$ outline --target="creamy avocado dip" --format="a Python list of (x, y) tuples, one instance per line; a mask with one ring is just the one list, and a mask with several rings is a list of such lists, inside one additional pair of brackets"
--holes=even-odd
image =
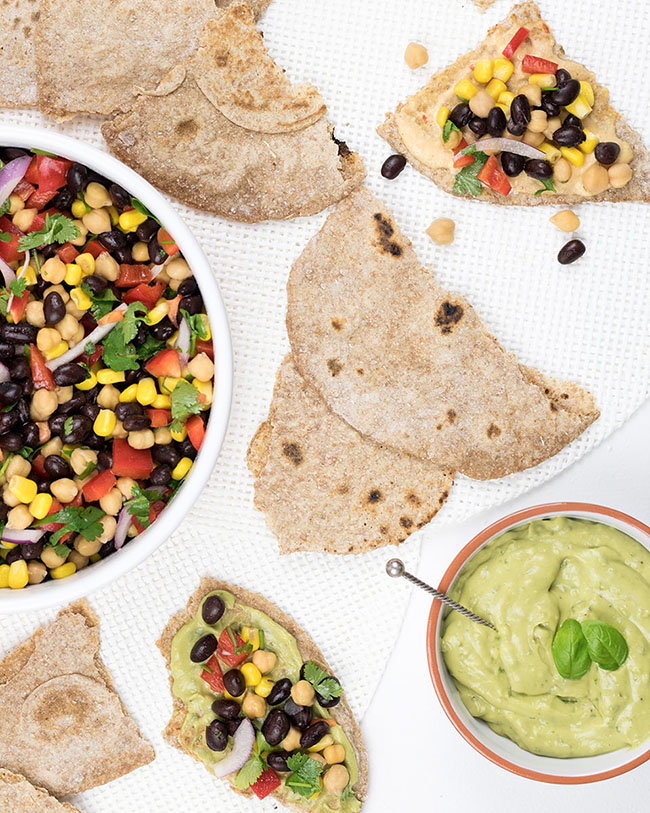
[[(550, 757), (584, 757), (639, 745), (650, 737), (650, 554), (643, 546), (624, 533), (606, 525), (581, 519), (558, 517), (529, 522), (509, 530), (483, 547), (463, 568), (450, 591), (452, 597), (494, 623), (497, 633), (452, 611), (443, 623), (441, 650), (464, 704), (473, 716), (485, 720), (492, 729), (530, 752)], [(563, 679), (557, 671), (550, 648), (557, 628), (568, 618), (581, 622), (592, 618), (606, 623), (621, 631), (630, 649), (625, 663), (614, 671), (606, 671), (593, 662), (587, 674), (578, 680)]]
[[(295, 639), (288, 631), (262, 611), (241, 603), (229, 591), (219, 590), (206, 594), (195, 616), (179, 630), (172, 642), (171, 655), (172, 690), (188, 710), (182, 725), (181, 738), (192, 753), (211, 771), (216, 764), (228, 756), (232, 750), (232, 737), (228, 737), (228, 746), (222, 751), (211, 750), (206, 743), (205, 729), (216, 718), (212, 705), (217, 696), (201, 677), (202, 667), (190, 659), (190, 653), (194, 645), (205, 635), (211, 633), (217, 637), (227, 628), (238, 630), (244, 627), (255, 628), (263, 634), (264, 649), (277, 655), (275, 666), (265, 675), (275, 683), (286, 677), (294, 684), (300, 680), (300, 672), (303, 662)], [(333, 810), (348, 813), (358, 813), (362, 804), (349, 789), (341, 796), (329, 793), (324, 785), (316, 797), (305, 798), (286, 786), (287, 773), (278, 773), (281, 784), (275, 793), (284, 801), (299, 805), (314, 813), (328, 813)], [(351, 743), (340, 725), (331, 726), (329, 733), (335, 743), (343, 746), (345, 753), (344, 765), (349, 774), (349, 788), (353, 787), (358, 778), (358, 763)], [(218, 622), (210, 625), (203, 620), (202, 607), (211, 596), (219, 596), (225, 604), (225, 611)], [(313, 705), (314, 717), (336, 717), (335, 709), (322, 708), (316, 700)], [(253, 722), (256, 730), (260, 730), (263, 720), (256, 718)], [(237, 774), (233, 773), (226, 778), (233, 784)]]

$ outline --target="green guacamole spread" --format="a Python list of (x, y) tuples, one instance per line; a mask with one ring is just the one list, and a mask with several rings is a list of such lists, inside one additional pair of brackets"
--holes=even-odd
[[(276, 666), (266, 675), (275, 682), (286, 677), (294, 683), (299, 680), (299, 673), (303, 662), (295, 639), (289, 632), (263, 612), (238, 602), (233, 594), (227, 591), (219, 590), (206, 595), (194, 617), (180, 629), (173, 640), (171, 650), (171, 669), (173, 680), (173, 693), (186, 705), (187, 711), (182, 727), (184, 736), (190, 735), (192, 753), (210, 770), (232, 751), (232, 738), (224, 752), (212, 751), (205, 743), (205, 729), (216, 718), (211, 708), (216, 696), (201, 677), (202, 665), (190, 662), (189, 654), (193, 646), (201, 637), (211, 632), (218, 638), (223, 629), (229, 625), (237, 631), (243, 626), (259, 628), (264, 634), (264, 649), (277, 655)], [(313, 813), (327, 813), (334, 811), (357, 813), (362, 806), (352, 792), (344, 800), (322, 789), (316, 798), (307, 799), (297, 794), (285, 785), (287, 774), (277, 774), (283, 782), (275, 793), (288, 803), (297, 803)], [(358, 767), (354, 749), (341, 726), (332, 726), (329, 733), (335, 741), (344, 747), (346, 756), (344, 763), (350, 776), (349, 787), (353, 787), (358, 778)], [(212, 625), (206, 624), (201, 615), (202, 604), (210, 595), (219, 595), (227, 608), (218, 623)], [(315, 702), (313, 707), (315, 716), (330, 717), (330, 712)], [(256, 729), (261, 728), (262, 720), (253, 720)], [(232, 784), (236, 774), (227, 777)]]
[[(650, 553), (640, 544), (622, 532), (603, 524), (564, 516), (543, 520), (536, 520), (506, 532), (482, 548), (463, 568), (451, 590), (451, 597), (495, 623), (497, 633), (452, 611), (444, 622), (441, 645), (444, 660), (470, 713), (529, 752), (552, 757), (583, 757), (639, 745), (650, 737)], [(565, 619), (598, 619), (620, 630), (630, 648), (626, 662), (615, 671), (605, 671), (593, 663), (585, 676), (578, 680), (562, 679), (555, 666), (550, 646), (556, 631)]]

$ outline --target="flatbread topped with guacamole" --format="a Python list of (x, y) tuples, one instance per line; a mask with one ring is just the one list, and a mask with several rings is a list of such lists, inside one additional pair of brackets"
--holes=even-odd
[(321, 652), (291, 618), (261, 596), (216, 580), (204, 578), (184, 610), (172, 617), (158, 643), (169, 669), (174, 708), (172, 717), (164, 733), (168, 742), (203, 763), (215, 777), (226, 779), (234, 791), (261, 799), (272, 795), (290, 810), (301, 811), (358, 813), (367, 791), (367, 758), (361, 732), (343, 695), (342, 687), (329, 668)]
[(650, 201), (650, 157), (639, 136), (609, 104), (609, 91), (597, 82), (592, 71), (565, 56), (533, 1), (516, 5), (504, 21), (492, 28), (481, 45), (432, 77), (426, 85), (389, 115), (377, 131), (392, 147), (402, 153), (414, 167), (446, 191), (461, 196), (506, 205), (575, 204), (588, 200), (619, 202), (633, 200)]

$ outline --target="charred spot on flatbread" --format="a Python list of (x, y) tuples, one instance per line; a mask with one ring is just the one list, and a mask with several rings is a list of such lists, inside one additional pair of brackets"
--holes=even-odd
[(445, 300), (440, 306), (435, 317), (435, 323), (440, 329), (443, 334), (447, 334), (451, 333), (455, 326), (460, 322), (463, 317), (464, 311), (462, 306)]
[(184, 119), (176, 124), (174, 129), (179, 136), (192, 137), (198, 132), (199, 127), (195, 119)]
[(380, 212), (376, 212), (373, 216), (381, 250), (393, 256), (398, 257), (402, 255), (402, 246), (396, 241), (391, 239), (395, 231), (394, 227), (388, 218)]
[(337, 331), (341, 331), (343, 328), (343, 324), (341, 320), (336, 318), (332, 318), (330, 321), (333, 328)]
[(332, 376), (332, 377), (336, 377), (343, 369), (343, 365), (336, 359), (329, 359), (327, 362), (327, 366)]
[(298, 444), (291, 442), (285, 442), (282, 447), (283, 454), (296, 466), (300, 466), (303, 461), (303, 454)]
[(408, 529), (412, 527), (413, 526), (413, 522), (409, 517), (403, 516), (401, 516), (399, 522), (400, 524), (403, 528)]
[(501, 435), (501, 430), (495, 423), (490, 423), (487, 429), (487, 437), (492, 440), (495, 439)]
[(381, 491), (377, 489), (373, 489), (368, 493), (367, 502), (370, 503), (377, 503), (381, 501), (382, 497)]
[(455, 423), (455, 422), (457, 415), (456, 411), (453, 409), (449, 409), (447, 412), (447, 418), (449, 423), (451, 424)]

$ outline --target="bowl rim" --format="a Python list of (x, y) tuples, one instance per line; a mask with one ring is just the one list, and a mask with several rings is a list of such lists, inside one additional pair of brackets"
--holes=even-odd
[(189, 476), (174, 498), (174, 511), (165, 511), (165, 521), (155, 523), (116, 553), (66, 578), (30, 586), (25, 590), (0, 590), (0, 615), (36, 610), (69, 603), (105, 586), (142, 563), (176, 530), (200, 494), (212, 473), (226, 436), (232, 403), (233, 373), (232, 343), (229, 322), (219, 286), (210, 264), (198, 241), (182, 217), (165, 197), (140, 175), (107, 152), (80, 140), (47, 128), (17, 125), (0, 125), (0, 145), (44, 150), (82, 163), (125, 188), (159, 218), (171, 232), (189, 264), (202, 292), (213, 338), (216, 373), (213, 402), (202, 449), (197, 456)]
[[(575, 776), (558, 775), (535, 770), (518, 765), (498, 754), (471, 732), (457, 713), (446, 691), (440, 670), (437, 642), (439, 623), (443, 606), (441, 602), (433, 600), (429, 615), (426, 632), (426, 644), (428, 665), (435, 691), (446, 715), (454, 727), (473, 748), (493, 763), (521, 777), (541, 782), (566, 785), (585, 784), (606, 780), (623, 774), (637, 767), (650, 759), (650, 746), (641, 754), (617, 767), (603, 771)], [(494, 522), (475, 535), (458, 553), (447, 568), (440, 582), (439, 589), (446, 592), (465, 562), (483, 545), (500, 533), (524, 521), (541, 516), (577, 513), (594, 515), (594, 521), (605, 516), (631, 526), (650, 538), (650, 527), (639, 520), (619, 510), (596, 504), (576, 502), (553, 502), (534, 506), (516, 511)]]

